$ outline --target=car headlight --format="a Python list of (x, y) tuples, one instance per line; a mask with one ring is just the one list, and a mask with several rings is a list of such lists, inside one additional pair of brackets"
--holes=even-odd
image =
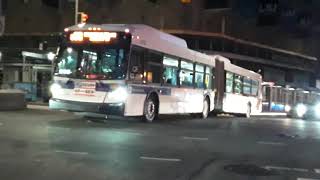
[(315, 105), (314, 108), (315, 116), (318, 118), (320, 118), (320, 103), (319, 103)]
[(127, 90), (123, 87), (119, 87), (114, 90), (115, 91), (110, 92), (108, 96), (109, 98), (114, 100), (123, 102), (124, 101), (127, 99), (128, 94)]
[(58, 84), (55, 83), (51, 85), (50, 88), (50, 92), (53, 94), (62, 93), (62, 87)]
[(285, 112), (289, 112), (291, 110), (291, 106), (289, 105), (285, 105)]
[(307, 111), (307, 106), (303, 104), (298, 104), (296, 108), (296, 112), (298, 117), (300, 117), (300, 118), (304, 116)]

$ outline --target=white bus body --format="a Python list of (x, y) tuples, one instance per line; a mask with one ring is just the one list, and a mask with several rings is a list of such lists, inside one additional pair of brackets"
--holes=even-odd
[[(100, 25), (86, 24), (73, 26), (65, 29), (65, 39), (61, 46), (55, 67), (54, 82), (51, 88), (52, 96), (50, 103), (50, 108), (55, 109), (74, 111), (83, 111), (130, 116), (144, 116), (147, 121), (152, 121), (160, 114), (200, 113), (205, 119), (209, 112), (214, 110), (235, 113), (247, 114), (248, 103), (252, 112), (260, 111), (258, 94), (248, 96), (241, 93), (224, 93), (225, 70), (258, 81), (260, 87), (261, 76), (257, 74), (231, 64), (229, 60), (220, 56), (210, 56), (188, 49), (186, 42), (181, 39), (145, 25), (128, 25), (106, 24)], [(216, 61), (221, 65), (220, 70), (216, 70)], [(234, 104), (239, 104), (236, 108)]]

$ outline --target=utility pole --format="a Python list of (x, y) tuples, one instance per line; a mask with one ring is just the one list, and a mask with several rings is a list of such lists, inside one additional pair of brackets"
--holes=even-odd
[(75, 0), (75, 25), (78, 24), (78, 20), (79, 8), (79, 0)]

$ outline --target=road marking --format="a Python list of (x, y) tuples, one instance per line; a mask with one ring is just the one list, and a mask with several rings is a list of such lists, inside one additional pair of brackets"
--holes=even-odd
[(204, 141), (208, 141), (209, 139), (208, 138), (196, 137), (188, 137), (184, 136), (183, 139), (190, 140), (195, 140)]
[(265, 166), (266, 169), (270, 169), (281, 170), (292, 171), (305, 172), (309, 172), (309, 170), (308, 169), (298, 168), (292, 168), (286, 167), (272, 166)]
[(318, 179), (306, 178), (297, 178), (297, 180), (320, 180)]
[(319, 174), (320, 174), (320, 169), (314, 169), (315, 172)]
[(90, 153), (86, 152), (82, 152), (68, 151), (59, 150), (55, 150), (56, 153), (63, 153), (67, 154), (82, 155), (87, 155)]
[(163, 158), (151, 157), (141, 156), (140, 158), (144, 160), (148, 160), (163, 161), (168, 161), (175, 162), (179, 162), (182, 160), (180, 159), (167, 158)]
[(257, 143), (262, 145), (266, 145), (281, 146), (286, 146), (287, 144), (279, 142), (272, 142), (262, 141), (258, 141)]

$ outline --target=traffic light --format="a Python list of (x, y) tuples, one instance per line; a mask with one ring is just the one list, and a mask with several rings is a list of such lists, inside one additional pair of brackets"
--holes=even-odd
[(81, 23), (86, 23), (89, 17), (88, 16), (88, 15), (82, 12), (80, 15), (81, 15)]
[(191, 0), (181, 0), (179, 1), (183, 4), (189, 4), (193, 1)]

